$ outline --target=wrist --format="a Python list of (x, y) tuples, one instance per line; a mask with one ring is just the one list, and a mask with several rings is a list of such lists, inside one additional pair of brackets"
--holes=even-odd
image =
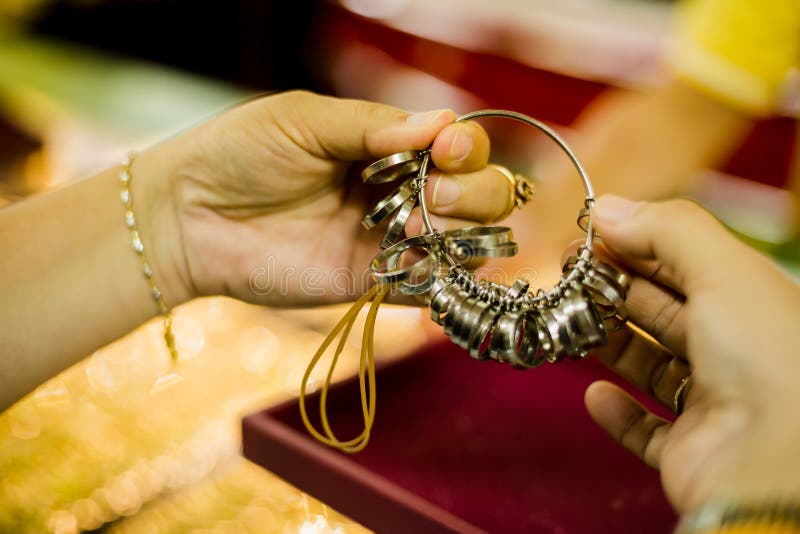
[[(795, 417), (790, 410), (762, 416), (758, 422), (749, 429), (745, 435), (740, 435), (740, 444), (735, 453), (728, 458), (727, 467), (720, 475), (699, 508), (718, 503), (740, 503), (744, 505), (763, 503), (791, 503), (800, 504), (800, 464), (796, 462), (797, 455), (796, 451), (800, 448), (800, 425), (794, 422)], [(775, 400), (775, 405), (782, 405), (780, 401)]]
[(195, 298), (197, 294), (191, 281), (190, 270), (184, 251), (180, 220), (179, 206), (176, 193), (182, 159), (171, 141), (148, 149), (137, 156), (131, 167), (131, 192), (135, 201), (135, 211), (140, 233), (153, 274), (153, 278), (168, 309)]

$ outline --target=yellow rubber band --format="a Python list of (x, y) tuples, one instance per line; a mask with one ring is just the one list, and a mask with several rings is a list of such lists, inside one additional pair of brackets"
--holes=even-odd
[[(358, 299), (327, 336), (309, 363), (301, 382), (299, 403), (302, 421), (309, 433), (320, 442), (346, 452), (353, 453), (362, 450), (368, 443), (376, 411), (376, 396), (374, 344), (374, 330), (378, 310), (389, 289), (388, 285), (375, 285)], [(364, 429), (354, 438), (343, 441), (336, 437), (330, 425), (327, 413), (328, 392), (334, 371), (347, 340), (361, 310), (371, 299), (372, 301), (364, 326), (358, 376), (364, 425)], [(341, 334), (320, 392), (320, 417), (322, 432), (316, 429), (308, 417), (306, 403), (308, 381), (314, 369), (335, 338)]]

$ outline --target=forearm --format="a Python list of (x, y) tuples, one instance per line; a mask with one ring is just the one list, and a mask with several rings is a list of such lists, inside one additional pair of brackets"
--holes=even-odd
[[(614, 193), (637, 199), (650, 200), (670, 197), (684, 192), (698, 169), (715, 164), (735, 147), (750, 122), (745, 116), (676, 81), (664, 87), (640, 93), (626, 92), (611, 92), (599, 99), (585, 114), (578, 125), (577, 151), (595, 186), (597, 194)], [(539, 194), (549, 202), (542, 203), (540, 217), (554, 230), (542, 236), (553, 250), (558, 251), (568, 237), (564, 233), (574, 231), (577, 212), (564, 210), (564, 206), (574, 206), (584, 194), (574, 171), (560, 153), (544, 161), (537, 174), (548, 179), (541, 181)]]
[[(157, 313), (141, 264), (131, 246), (131, 234), (125, 224), (124, 209), (120, 199), (121, 185), (118, 177), (121, 169), (117, 167), (58, 191), (29, 199), (0, 211), (0, 303), (0, 409), (5, 408), (44, 381), (104, 345), (122, 336)], [(156, 198), (158, 189), (149, 187), (147, 180), (155, 178), (153, 157), (137, 163), (131, 189), (136, 202), (135, 211), (148, 257), (153, 265), (155, 280), (174, 306), (179, 300), (168, 251), (162, 249), (171, 238), (169, 231), (162, 239), (154, 229), (153, 211), (163, 211)]]

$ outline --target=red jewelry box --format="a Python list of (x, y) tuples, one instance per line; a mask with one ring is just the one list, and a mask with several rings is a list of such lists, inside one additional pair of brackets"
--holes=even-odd
[[(583, 391), (594, 379), (617, 379), (595, 360), (567, 361), (527, 371), (515, 371), (506, 365), (475, 361), (453, 344), (444, 341), (412, 357), (380, 369), (377, 380), (378, 398), (376, 420), (368, 448), (351, 456), (316, 443), (303, 428), (296, 400), (248, 417), (243, 422), (243, 455), (376, 532), (448, 532), (647, 533), (672, 532), (676, 519), (661, 491), (658, 473), (618, 446), (591, 422), (583, 405)], [(333, 429), (342, 439), (357, 434), (363, 424), (356, 380), (333, 387), (328, 404)], [(311, 399), (310, 412), (316, 415), (316, 398)]]

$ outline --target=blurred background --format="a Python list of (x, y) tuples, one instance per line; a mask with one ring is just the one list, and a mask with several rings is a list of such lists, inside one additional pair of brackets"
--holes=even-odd
[[(677, 3), (663, 0), (297, 0), (290, 2), (263, 0), (0, 0), (0, 206), (70, 183), (116, 163), (127, 151), (144, 148), (257, 94), (296, 88), (385, 102), (411, 110), (449, 107), (461, 112), (487, 107), (513, 109), (550, 122), (577, 146), (601, 192), (612, 191), (642, 198), (689, 196), (703, 203), (744, 239), (771, 255), (796, 277), (800, 272), (797, 192), (800, 188), (796, 126), (799, 106), (796, 62), (773, 92), (768, 113), (730, 94), (694, 82), (675, 22)], [(239, 421), (244, 414), (295, 396), (307, 360), (341, 310), (279, 311), (253, 307), (228, 299), (209, 297), (176, 310), (175, 328), (181, 361), (174, 367), (161, 343), (159, 323), (148, 324), (56, 377), (0, 416), (0, 531), (69, 533), (101, 529), (111, 532), (361, 532), (360, 526), (240, 457)], [(558, 251), (573, 233), (580, 196), (567, 166), (535, 135), (507, 124), (488, 122), (495, 159), (536, 178), (541, 200), (511, 218), (523, 255), (514, 261), (537, 267), (543, 283), (557, 271)], [(381, 358), (396, 358), (422, 347), (433, 335), (418, 311), (387, 307), (381, 315), (377, 336)], [(352, 357), (340, 377), (354, 373)]]

